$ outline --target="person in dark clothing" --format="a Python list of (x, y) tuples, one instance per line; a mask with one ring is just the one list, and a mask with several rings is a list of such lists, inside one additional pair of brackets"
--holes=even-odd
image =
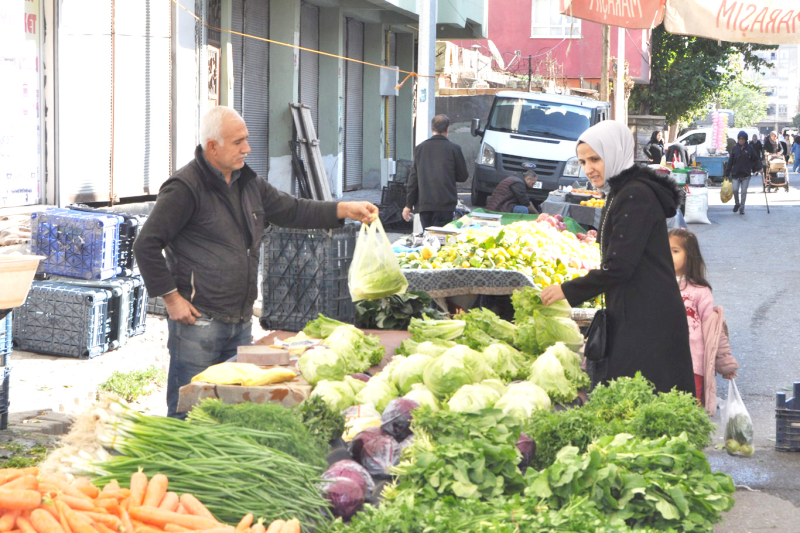
[(443, 226), (453, 220), (453, 213), (458, 201), (457, 182), (464, 183), (469, 176), (465, 158), (459, 145), (448, 140), (450, 120), (446, 115), (438, 115), (433, 118), (431, 125), (433, 136), (415, 147), (413, 164), (408, 177), (406, 205), (402, 214), (406, 221), (411, 220), (412, 210), (419, 213), (423, 229), (432, 226)]
[(777, 133), (773, 131), (765, 141), (764, 144), (764, 155), (777, 154), (782, 154), (783, 152), (781, 143), (777, 140)]
[(506, 178), (499, 183), (490, 197), (487, 202), (487, 210), (498, 212), (526, 214), (536, 214), (540, 213), (531, 200), (528, 194), (528, 190), (533, 188), (535, 183), (538, 181), (538, 177), (534, 171), (529, 170), (521, 175), (515, 174)]
[(367, 202), (322, 202), (299, 199), (277, 190), (244, 163), (249, 151), (247, 126), (239, 114), (231, 108), (220, 106), (212, 109), (203, 117), (200, 130), (201, 143), (196, 149), (194, 159), (163, 183), (154, 207), (135, 241), (133, 250), (146, 286), (150, 295), (163, 297), (167, 307), (170, 361), (167, 388), (168, 417), (182, 417), (177, 410), (180, 387), (189, 383), (194, 376), (210, 366), (226, 361), (237, 353), (237, 346), (252, 343), (251, 319), (256, 298), (260, 245), (265, 227), (271, 223), (294, 228), (334, 228), (346, 217), (369, 223), (378, 215), (378, 208)]
[(648, 157), (648, 163), (653, 164), (660, 164), (664, 155), (664, 148), (663, 135), (661, 131), (653, 131), (649, 143), (645, 146), (644, 151), (645, 155)]
[(667, 150), (666, 161), (668, 163), (672, 163), (676, 161), (683, 163), (686, 167), (690, 164), (690, 160), (689, 153), (687, 149), (682, 143), (677, 142), (670, 145)]
[(634, 164), (634, 140), (629, 128), (615, 121), (603, 121), (585, 131), (578, 140), (577, 155), (585, 173), (594, 187), (605, 192), (607, 197), (598, 238), (603, 258), (601, 267), (561, 285), (552, 285), (542, 290), (541, 299), (546, 306), (565, 298), (573, 307), (604, 294), (607, 314), (607, 350), (603, 362), (589, 362), (593, 383), (640, 373), (654, 384), (657, 391), (667, 392), (673, 389), (694, 394), (695, 385), (685, 308), (677, 281), (669, 241), (666, 219), (675, 215), (683, 193), (673, 179), (658, 176), (652, 169)]
[[(747, 141), (747, 133), (741, 130), (738, 134), (738, 143), (730, 153), (726, 167), (724, 177), (731, 177), (735, 204), (732, 210), (744, 216), (747, 192), (752, 174), (758, 172), (761, 168), (761, 161), (755, 150)], [(739, 195), (740, 187), (741, 189), (741, 203)]]
[(750, 145), (755, 151), (760, 161), (763, 157), (763, 153), (764, 149), (762, 142), (759, 140), (758, 135), (754, 134), (751, 141), (750, 140)]
[(783, 137), (784, 137), (783, 142), (782, 140), (781, 145), (784, 157), (788, 160), (789, 156), (791, 152), (792, 141), (790, 135), (786, 132)]

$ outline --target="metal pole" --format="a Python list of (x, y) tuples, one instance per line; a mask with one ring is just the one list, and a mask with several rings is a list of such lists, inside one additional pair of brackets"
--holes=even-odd
[(617, 51), (617, 67), (615, 81), (614, 92), (615, 120), (623, 124), (627, 124), (625, 104), (624, 70), (625, 68), (625, 29), (619, 26), (617, 38), (618, 42)]
[(416, 124), (415, 145), (427, 140), (431, 134), (430, 125), (435, 113), (435, 54), (436, 40), (437, 0), (420, 0), (418, 51), (418, 82), (416, 115), (417, 119)]
[(600, 100), (605, 102), (609, 102), (609, 71), (610, 49), (610, 27), (607, 25), (603, 25), (602, 30), (602, 50)]
[(533, 56), (529, 55), (528, 60), (528, 91), (529, 93), (532, 89), (532, 57)]

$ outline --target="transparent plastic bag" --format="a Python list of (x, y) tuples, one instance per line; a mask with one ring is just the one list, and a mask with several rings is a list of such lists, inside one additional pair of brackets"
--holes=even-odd
[(720, 198), (723, 203), (727, 203), (732, 199), (733, 195), (733, 191), (731, 182), (726, 178), (723, 182), (720, 193)]
[(722, 421), (724, 430), (725, 448), (728, 454), (749, 457), (754, 454), (753, 439), (753, 429), (752, 420), (740, 396), (735, 380), (729, 380), (728, 395), (722, 410)]
[(381, 299), (396, 294), (405, 293), (408, 283), (401, 270), (395, 253), (379, 219), (375, 219), (370, 225), (362, 225), (357, 241), (351, 266), (348, 275), (348, 283), (352, 301)]

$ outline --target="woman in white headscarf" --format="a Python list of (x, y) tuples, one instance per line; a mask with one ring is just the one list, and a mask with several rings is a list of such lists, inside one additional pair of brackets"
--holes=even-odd
[(565, 298), (573, 307), (604, 293), (608, 319), (608, 334), (606, 358), (602, 364), (592, 364), (593, 382), (601, 382), (624, 376), (634, 376), (638, 371), (655, 384), (657, 390), (666, 392), (674, 388), (693, 394), (695, 389), (686, 312), (677, 281), (669, 241), (666, 219), (675, 215), (683, 193), (672, 179), (659, 177), (652, 169), (634, 164), (634, 138), (629, 129), (617, 122), (604, 121), (586, 130), (578, 140), (577, 155), (585, 173), (596, 189), (602, 190), (607, 197), (598, 238), (603, 258), (601, 268), (589, 272), (586, 276), (546, 288), (541, 295), (546, 305)]

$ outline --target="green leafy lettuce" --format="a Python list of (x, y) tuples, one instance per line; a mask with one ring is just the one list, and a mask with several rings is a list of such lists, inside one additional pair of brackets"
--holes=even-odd
[(316, 385), (320, 381), (324, 380), (335, 381), (341, 381), (348, 372), (345, 359), (332, 350), (323, 348), (316, 348), (307, 351), (301, 356), (298, 362), (298, 366), (305, 380), (312, 385)]
[(467, 322), (460, 320), (437, 320), (425, 318), (421, 319), (411, 318), (408, 330), (412, 334), (412, 338), (418, 342), (422, 342), (426, 340), (435, 339), (452, 340), (462, 335)]
[(554, 403), (559, 403), (566, 404), (572, 402), (578, 396), (577, 389), (574, 384), (567, 379), (564, 367), (556, 356), (551, 352), (546, 352), (537, 358), (531, 366), (531, 370), (529, 381), (539, 386), (546, 391)]

